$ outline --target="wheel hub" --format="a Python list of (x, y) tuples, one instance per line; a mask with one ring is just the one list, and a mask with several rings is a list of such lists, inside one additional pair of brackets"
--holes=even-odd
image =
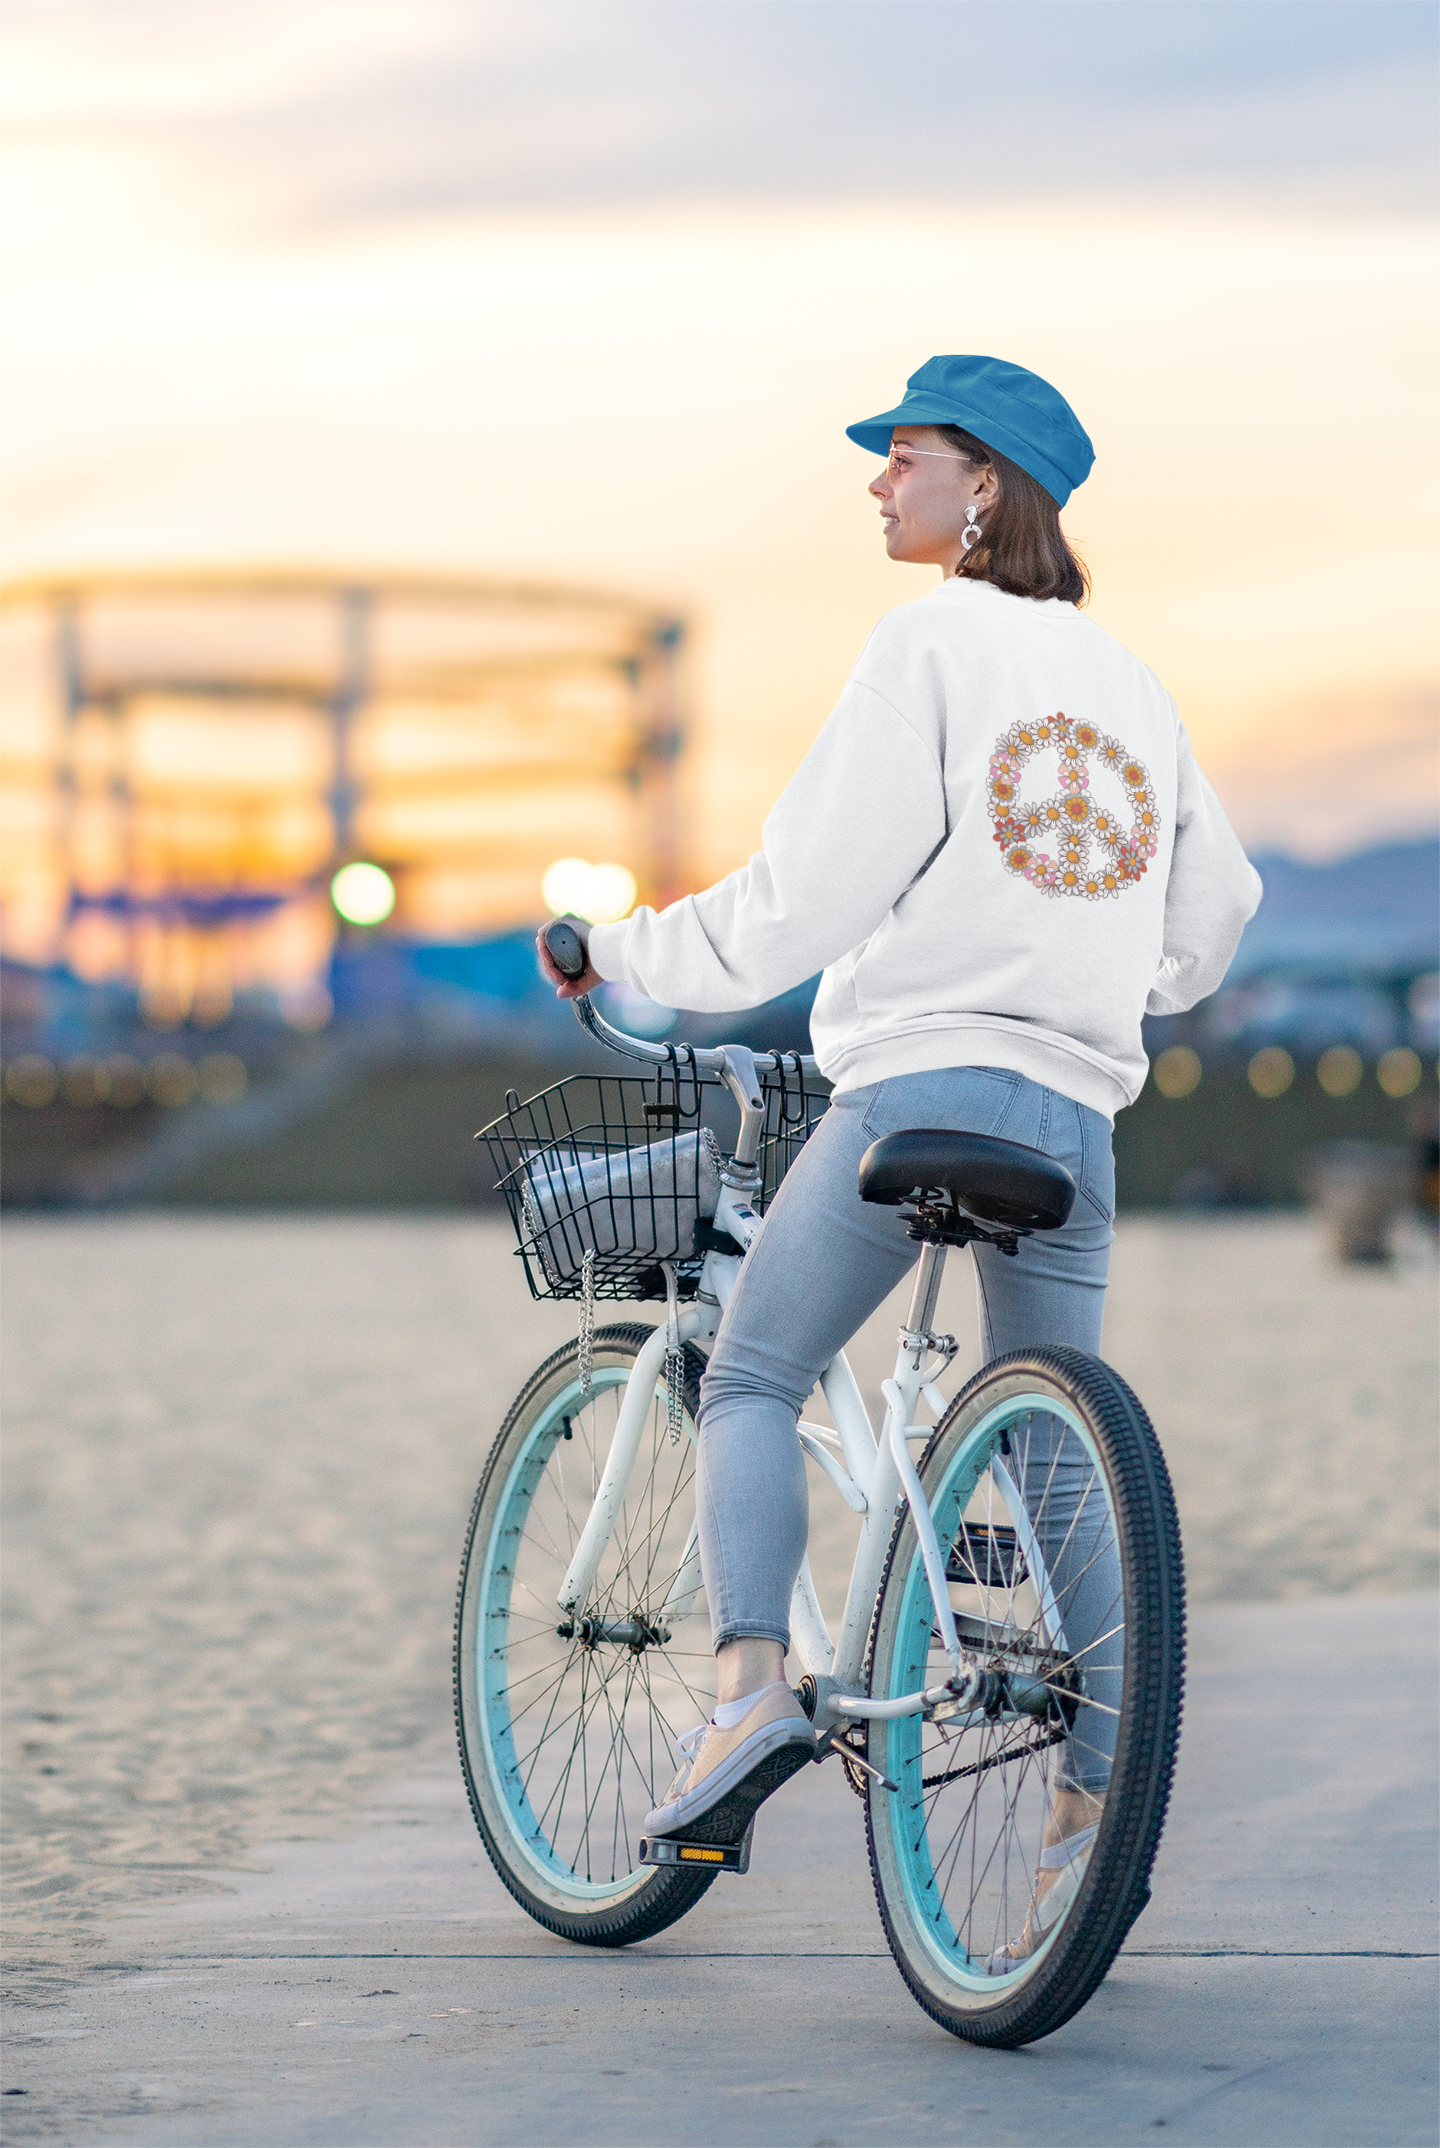
[(668, 1626), (651, 1622), (637, 1611), (625, 1620), (610, 1621), (589, 1617), (562, 1621), (555, 1630), (561, 1639), (578, 1641), (584, 1647), (593, 1649), (602, 1643), (626, 1646), (638, 1655), (648, 1647), (668, 1645), (671, 1637)]

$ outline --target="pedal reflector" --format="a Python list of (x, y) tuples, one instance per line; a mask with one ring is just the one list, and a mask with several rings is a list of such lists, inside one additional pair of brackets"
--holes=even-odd
[(690, 1865), (742, 1874), (748, 1871), (753, 1824), (740, 1843), (727, 1845), (692, 1841), (674, 1837), (641, 1838), (639, 1863), (660, 1866)]

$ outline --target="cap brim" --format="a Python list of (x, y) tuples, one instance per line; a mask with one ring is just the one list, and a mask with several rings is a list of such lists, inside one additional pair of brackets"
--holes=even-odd
[(846, 427), (846, 436), (868, 451), (883, 456), (888, 455), (894, 428), (900, 425), (941, 425), (955, 422), (953, 407), (934, 401), (922, 395), (907, 399), (905, 404), (891, 411)]

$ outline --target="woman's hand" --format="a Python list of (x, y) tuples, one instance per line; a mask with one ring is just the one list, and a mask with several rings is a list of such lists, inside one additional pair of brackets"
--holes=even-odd
[(564, 920), (576, 934), (586, 951), (585, 968), (579, 977), (568, 978), (556, 963), (547, 944), (545, 935), (556, 920), (551, 920), (537, 932), (536, 948), (542, 973), (556, 988), (557, 996), (563, 1000), (572, 1000), (593, 991), (604, 981), (589, 962), (586, 929), (572, 920)]

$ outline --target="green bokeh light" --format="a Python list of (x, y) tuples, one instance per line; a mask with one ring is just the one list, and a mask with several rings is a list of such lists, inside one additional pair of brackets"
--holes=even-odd
[(339, 915), (349, 923), (365, 926), (377, 924), (389, 916), (395, 905), (395, 888), (389, 874), (373, 863), (357, 861), (343, 866), (332, 879), (330, 890), (332, 902)]

